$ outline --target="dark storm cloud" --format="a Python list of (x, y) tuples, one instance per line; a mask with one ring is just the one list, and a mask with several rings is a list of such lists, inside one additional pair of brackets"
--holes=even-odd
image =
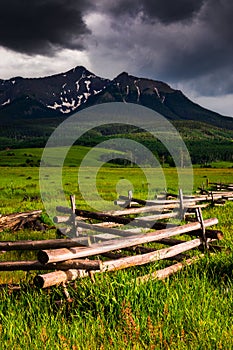
[(204, 0), (145, 0), (141, 1), (137, 0), (121, 0), (119, 1), (109, 2), (105, 4), (107, 10), (114, 15), (125, 15), (134, 16), (141, 12), (145, 19), (156, 19), (164, 23), (171, 23), (191, 19), (200, 9), (204, 1)]
[(89, 1), (69, 0), (65, 1), (57, 0), (1, 0), (0, 7), (0, 45), (12, 50), (28, 54), (34, 54), (38, 53), (51, 55), (57, 48), (72, 48), (83, 49), (83, 35), (88, 34), (89, 31), (84, 22), (82, 16), (83, 12), (90, 7)]
[[(117, 32), (120, 39), (121, 51), (130, 58), (134, 57), (134, 66), (131, 71), (136, 71), (142, 75), (168, 81), (172, 83), (179, 82), (189, 82), (193, 87), (196, 80), (196, 88), (214, 92), (220, 91), (229, 93), (233, 93), (233, 78), (231, 73), (233, 69), (232, 59), (233, 55), (233, 0), (227, 0), (141, 0), (121, 0), (117, 1), (103, 0), (99, 2), (112, 21), (112, 28)], [(107, 45), (112, 45), (110, 37)], [(140, 30), (133, 26), (135, 22)], [(216, 85), (221, 85), (221, 88), (216, 88)], [(214, 85), (210, 82), (216, 81)]]
[(197, 82), (199, 91), (208, 91), (213, 94), (224, 93), (233, 93), (233, 63), (232, 59), (233, 55), (233, 23), (232, 19), (233, 13), (233, 2), (230, 0), (206, 0), (201, 10), (193, 24), (193, 30), (189, 32), (184, 26), (184, 32), (189, 33), (184, 36), (184, 45), (177, 46), (175, 40), (171, 49), (167, 48), (167, 51), (173, 59), (169, 60), (164, 68), (168, 74), (176, 81), (179, 79), (188, 80)]
[(24, 53), (30, 55), (39, 54), (51, 56), (67, 48), (73, 49), (75, 62), (75, 50), (82, 50), (93, 71), (105, 76), (107, 69), (109, 74), (118, 74), (120, 69), (127, 70), (132, 74), (163, 80), (172, 84), (181, 83), (187, 83), (194, 89), (209, 91), (215, 93), (233, 92), (232, 60), (233, 54), (233, 0), (227, 0), (20, 0), (0, 0), (0, 45), (17, 52)]
[(166, 0), (145, 0), (143, 3), (143, 8), (145, 15), (149, 18), (156, 18), (165, 23), (169, 23), (191, 19), (200, 9), (202, 5), (204, 0), (178, 0), (174, 1)]

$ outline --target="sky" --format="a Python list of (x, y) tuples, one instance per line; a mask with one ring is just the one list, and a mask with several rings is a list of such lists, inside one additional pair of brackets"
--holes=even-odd
[(111, 79), (124, 71), (135, 76), (149, 78), (166, 82), (174, 88), (182, 90), (185, 95), (203, 106), (225, 115), (233, 116), (233, 0), (227, 0), (81, 0), (1, 0), (0, 5), (0, 79), (8, 79), (16, 76), (31, 77), (40, 77), (67, 71), (79, 65), (85, 66), (89, 70), (102, 77)]

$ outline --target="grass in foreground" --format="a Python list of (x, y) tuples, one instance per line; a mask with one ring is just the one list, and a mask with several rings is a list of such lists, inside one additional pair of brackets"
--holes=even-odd
[[(224, 232), (224, 239), (220, 244), (231, 248), (231, 253), (227, 254), (223, 252), (211, 255), (164, 281), (150, 281), (146, 284), (136, 285), (135, 278), (165, 266), (165, 261), (117, 272), (95, 276), (95, 284), (89, 279), (79, 280), (68, 289), (74, 302), (68, 304), (64, 299), (62, 288), (58, 287), (43, 291), (28, 287), (35, 273), (15, 273), (11, 275), (11, 282), (22, 280), (22, 292), (12, 292), (1, 289), (0, 320), (1, 349), (108, 349), (233, 349), (233, 327), (232, 323), (233, 305), (232, 263), (233, 259), (232, 225), (233, 221), (233, 203), (229, 203), (225, 206), (213, 208), (204, 211), (205, 218), (217, 216), (219, 220), (218, 228)], [(9, 212), (28, 210), (43, 207), (41, 200), (33, 198), (39, 195), (38, 168), (1, 168), (1, 211)], [(116, 169), (117, 173), (110, 169), (104, 169), (99, 175), (104, 196), (114, 199), (117, 179), (128, 177), (128, 170)], [(232, 182), (232, 170), (202, 169), (195, 169), (195, 189), (208, 177), (210, 181)], [(43, 233), (23, 231), (13, 237), (11, 232), (1, 233), (2, 239), (43, 238), (53, 237), (55, 231), (50, 231), (45, 237)], [(72, 192), (77, 170), (69, 168), (64, 170), (67, 177), (66, 187), (67, 195)], [(138, 196), (144, 197), (143, 189), (140, 193), (138, 170), (133, 169), (132, 176)], [(171, 189), (175, 189), (173, 169), (166, 169)], [(1, 283), (9, 281), (9, 275), (1, 273)], [(63, 303), (59, 305), (55, 301), (63, 299)], [(11, 253), (12, 260), (15, 256)], [(4, 253), (0, 258), (4, 259)]]
[(1, 349), (150, 349), (232, 349), (233, 344), (232, 335), (232, 306), (233, 302), (232, 275), (232, 256), (221, 254), (215, 257), (206, 258), (165, 281), (152, 281), (140, 286), (135, 284), (135, 277), (158, 266), (153, 266), (97, 276), (94, 283), (87, 279), (76, 282), (74, 287), (69, 289), (73, 301), (70, 305), (65, 302), (59, 306), (54, 301), (63, 298), (62, 291), (59, 287), (47, 291), (25, 288), (23, 292), (15, 295), (2, 292), (0, 308), (1, 330)]

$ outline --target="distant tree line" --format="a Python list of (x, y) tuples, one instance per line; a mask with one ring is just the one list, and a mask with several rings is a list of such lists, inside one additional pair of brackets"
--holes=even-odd
[[(130, 151), (132, 155), (131, 159), (125, 160), (121, 157), (111, 160), (104, 158), (100, 160), (105, 161), (109, 161), (121, 165), (144, 164), (154, 166), (155, 159), (163, 166), (173, 166), (177, 165), (169, 151), (162, 143), (151, 134), (134, 126), (128, 125), (113, 124), (102, 126), (91, 130), (82, 135), (74, 144), (91, 147), (96, 146), (107, 140), (111, 140), (117, 138), (125, 139), (125, 142), (121, 141), (115, 150), (115, 143), (113, 140), (113, 150), (128, 153), (128, 159)], [(207, 167), (211, 162), (224, 161), (233, 162), (233, 144), (229, 136), (229, 132), (225, 130), (216, 128), (209, 129), (204, 125), (200, 124), (200, 128), (193, 129), (189, 129), (187, 125), (181, 123), (180, 130), (190, 155), (193, 164), (200, 164)], [(0, 128), (0, 149), (29, 148), (40, 148), (45, 146), (49, 136), (54, 129), (56, 125), (51, 123), (50, 127), (41, 125), (33, 128), (25, 128), (21, 125), (12, 128), (8, 125), (4, 128)], [(139, 149), (129, 149), (127, 139), (133, 140), (142, 145), (147, 149), (151, 151), (152, 155), (148, 152), (143, 152)], [(181, 166), (185, 166), (187, 162), (184, 152), (181, 156)], [(69, 136), (64, 135), (63, 141), (64, 145), (69, 141)], [(172, 148), (172, 140), (169, 140), (171, 145)], [(189, 122), (194, 126), (194, 122)]]

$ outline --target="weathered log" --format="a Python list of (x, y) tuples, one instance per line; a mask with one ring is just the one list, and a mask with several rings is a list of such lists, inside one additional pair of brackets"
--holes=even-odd
[[(124, 218), (107, 214), (103, 214), (102, 212), (93, 212), (84, 210), (80, 210), (76, 209), (75, 211), (76, 215), (81, 216), (88, 218), (95, 219), (102, 221), (107, 221), (119, 223), (125, 225), (129, 224), (133, 219), (128, 218)], [(71, 209), (65, 207), (61, 207), (57, 206), (56, 209), (57, 211), (65, 213), (72, 213)]]
[(158, 279), (159, 280), (164, 279), (175, 273), (179, 271), (185, 267), (192, 264), (197, 261), (202, 257), (205, 255), (203, 253), (202, 255), (196, 256), (193, 257), (188, 259), (183, 262), (179, 262), (163, 269), (155, 271), (156, 272), (139, 277), (136, 278), (136, 284), (144, 283), (149, 281), (152, 280)]
[[(121, 250), (125, 251), (134, 252), (138, 254), (143, 254), (151, 252), (153, 252), (157, 249), (154, 247), (147, 247), (140, 245), (137, 246), (124, 248)], [(169, 241), (169, 244), (164, 244), (167, 245), (172, 245), (170, 246), (177, 244), (186, 242), (187, 241), (175, 240), (179, 242), (177, 242), (173, 244), (171, 243), (173, 242)], [(162, 241), (161, 239), (160, 243)], [(158, 243), (160, 242), (155, 242)], [(169, 238), (168, 240), (170, 240)]]
[[(136, 218), (127, 218), (119, 216), (114, 215), (106, 214), (103, 212), (93, 212), (81, 210), (76, 209), (76, 215), (83, 216), (87, 218), (95, 219), (101, 221), (108, 221), (117, 223), (125, 225), (129, 224), (133, 226), (148, 227), (152, 226), (150, 221), (149, 223), (149, 216), (148, 219), (148, 223), (146, 217)], [(59, 211), (66, 210), (71, 213), (70, 209), (69, 208), (61, 207), (57, 207), (58, 212)], [(159, 220), (159, 218), (155, 217), (154, 216), (153, 220)], [(166, 216), (164, 218), (162, 215), (162, 219), (168, 217), (164, 214), (161, 214)], [(172, 214), (175, 218), (175, 214), (172, 213)], [(56, 216), (55, 219), (56, 221)]]
[[(183, 198), (184, 206), (186, 206), (191, 202), (196, 202), (211, 201), (212, 199), (217, 200), (217, 199), (221, 199), (223, 195), (227, 195), (231, 197), (233, 194), (233, 192), (220, 192), (222, 193), (216, 192), (212, 192), (213, 196), (213, 199), (211, 195), (211, 194), (202, 195), (200, 196), (186, 197), (184, 196)], [(181, 202), (177, 199), (173, 200), (162, 199), (158, 199), (147, 201), (139, 199), (133, 198), (134, 201), (137, 202), (142, 205), (146, 206), (150, 206), (172, 204), (180, 203)], [(121, 199), (125, 199), (128, 197), (122, 196), (118, 197)]]
[(39, 218), (42, 212), (42, 210), (37, 210), (28, 212), (15, 213), (7, 215), (0, 216), (0, 232), (4, 230), (5, 229), (15, 229), (19, 228), (28, 222), (34, 221)]
[[(108, 212), (95, 212), (80, 210), (76, 209), (76, 215), (83, 216), (87, 218), (89, 218), (98, 220), (103, 221), (107, 221), (119, 223), (125, 225), (129, 224), (133, 221), (137, 220), (137, 223), (142, 225), (145, 226), (145, 223), (146, 217), (143, 218), (144, 219), (142, 223), (140, 220), (143, 219), (140, 217), (135, 219), (131, 218), (126, 218), (116, 215), (109, 214)], [(58, 212), (59, 211), (64, 209), (67, 213), (71, 213), (71, 211), (69, 208), (61, 207), (57, 207)], [(58, 219), (58, 217), (54, 217), (55, 223)], [(121, 211), (119, 211), (120, 213), (121, 215)]]
[[(163, 259), (168, 259), (188, 250), (193, 249), (201, 245), (202, 243), (200, 239), (196, 239), (194, 240), (179, 244), (175, 246), (148, 253), (142, 255), (138, 255), (126, 257), (110, 261), (106, 261), (102, 262), (102, 269), (93, 271), (92, 273), (116, 271), (117, 270), (127, 268), (133, 266), (146, 264), (152, 262)], [(57, 271), (42, 275), (39, 275), (34, 278), (34, 284), (40, 288), (44, 288), (74, 280), (81, 277), (85, 277), (89, 275), (85, 270), (81, 270), (80, 274), (79, 270), (69, 270), (67, 271)], [(164, 278), (166, 275), (165, 271), (162, 273), (161, 271), (157, 271), (156, 277)], [(178, 267), (183, 263), (174, 264)], [(212, 241), (212, 239), (208, 239), (208, 243)], [(169, 270), (174, 272), (174, 268)]]
[(145, 216), (133, 219), (137, 222), (141, 222), (142, 221), (144, 222), (158, 220), (162, 220), (172, 218), (177, 218), (179, 216), (179, 212), (171, 212), (167, 213), (159, 214)]
[[(60, 223), (64, 223), (68, 225), (72, 225), (71, 224), (70, 216), (55, 216), (53, 219), (54, 223), (58, 224)], [(108, 222), (104, 222), (96, 223), (95, 225), (103, 227), (107, 227), (120, 226), (123, 224), (120, 224), (112, 222), (106, 221)], [(77, 216), (76, 215), (75, 220), (77, 225), (80, 220), (84, 221), (82, 220), (88, 219), (83, 217)]]
[[(169, 204), (160, 205), (148, 206), (133, 208), (127, 208), (123, 210), (109, 211), (104, 213), (109, 214), (114, 216), (117, 215), (119, 216), (124, 215), (138, 214), (143, 213), (158, 212), (166, 210), (178, 208), (180, 207), (179, 203), (170, 204), (168, 203)], [(194, 202), (190, 202), (188, 205), (188, 207), (192, 207), (196, 205), (196, 204), (195, 200)]]
[(9, 221), (21, 218), (26, 218), (30, 216), (37, 216), (41, 214), (42, 212), (42, 210), (35, 210), (33, 211), (25, 212), (9, 214), (7, 215), (1, 215), (0, 218), (0, 224), (4, 223), (5, 221)]
[[(69, 216), (56, 216), (53, 218), (53, 222), (57, 224), (60, 223), (72, 224), (71, 223), (71, 217)], [(76, 221), (78, 220), (76, 216)]]
[[(133, 235), (136, 233), (148, 232), (151, 229), (144, 229), (140, 228), (125, 230), (121, 230), (114, 228), (103, 227), (98, 225), (99, 224), (88, 224), (83, 222), (79, 222), (79, 227), (78, 227), (80, 238), (79, 236), (80, 241), (85, 242), (85, 238), (87, 243), (82, 245), (89, 245), (89, 243), (94, 243), (99, 240), (107, 240), (115, 238), (124, 237), (128, 237)], [(62, 230), (62, 234), (66, 236), (67, 235), (69, 235), (69, 229), (60, 229), (58, 230)], [(90, 231), (95, 232), (99, 232), (99, 234), (90, 234)], [(89, 232), (88, 234), (86, 233)]]
[[(125, 230), (121, 230), (114, 228), (109, 227), (104, 225), (96, 224), (88, 224), (84, 222), (80, 221), (82, 222), (78, 222), (78, 229), (90, 230), (96, 232), (107, 233), (122, 236), (126, 236), (124, 237), (130, 236), (136, 232), (145, 231), (149, 230), (147, 229), (149, 228), (140, 228)], [(152, 228), (160, 230), (163, 229), (176, 226), (175, 224), (157, 222), (155, 223), (154, 223)], [(61, 231), (62, 235), (66, 235), (65, 236), (69, 235), (69, 230), (63, 228), (58, 230)], [(147, 222), (145, 226), (148, 226)], [(149, 227), (151, 226), (150, 224)]]
[[(178, 199), (162, 199), (144, 200), (136, 198), (133, 197), (132, 200), (141, 205), (147, 206), (166, 205), (174, 204), (178, 204), (180, 205), (179, 195), (172, 195)], [(193, 201), (194, 203), (199, 197), (191, 196), (187, 196), (183, 195), (183, 199), (188, 203)], [(126, 196), (119, 196), (119, 199), (124, 200), (128, 199), (127, 198)], [(205, 197), (207, 196), (202, 196)]]
[(85, 270), (81, 270), (69, 269), (71, 270), (63, 271), (57, 271), (41, 275), (39, 275), (35, 276), (34, 281), (35, 286), (39, 287), (40, 288), (44, 288), (49, 287), (54, 285), (58, 285), (65, 282), (74, 280), (81, 277), (88, 276), (88, 274)]
[[(116, 260), (112, 261), (104, 261), (102, 267), (102, 271), (113, 271), (133, 266), (147, 264), (147, 263), (169, 258), (177, 255), (186, 251), (199, 247), (202, 243), (201, 239), (198, 238), (190, 241), (184, 242), (168, 248), (165, 248), (140, 255), (131, 256)], [(212, 239), (207, 239), (207, 243), (213, 241)]]
[(52, 248), (56, 249), (57, 248), (72, 247), (80, 245), (81, 246), (85, 246), (86, 241), (86, 237), (78, 237), (80, 238), (64, 239), (59, 239), (41, 240), (37, 240), (33, 241), (33, 240), (11, 241), (0, 241), (0, 250), (4, 251), (21, 250), (33, 250), (48, 249)]
[(42, 270), (65, 270), (74, 269), (95, 270), (101, 270), (102, 266), (102, 262), (99, 260), (90, 260), (86, 259), (80, 260), (82, 259), (78, 260), (68, 260), (63, 262), (57, 263), (53, 263), (45, 265), (40, 263), (39, 261), (14, 261), (0, 262), (0, 271), (15, 271), (22, 270), (20, 271)]
[[(40, 262), (45, 264), (51, 262), (66, 261), (64, 260), (74, 259), (96, 255), (104, 253), (110, 251), (141, 244), (151, 242), (181, 234), (201, 229), (201, 224), (198, 222), (194, 223), (190, 223), (185, 225), (158, 231), (146, 233), (144, 234), (131, 236), (126, 239), (116, 239), (101, 243), (102, 244), (94, 244), (89, 247), (74, 247), (69, 249), (65, 248), (52, 250), (43, 250), (39, 251), (38, 255), (38, 259)], [(204, 220), (205, 227), (211, 226), (217, 224), (218, 220), (216, 218)]]

